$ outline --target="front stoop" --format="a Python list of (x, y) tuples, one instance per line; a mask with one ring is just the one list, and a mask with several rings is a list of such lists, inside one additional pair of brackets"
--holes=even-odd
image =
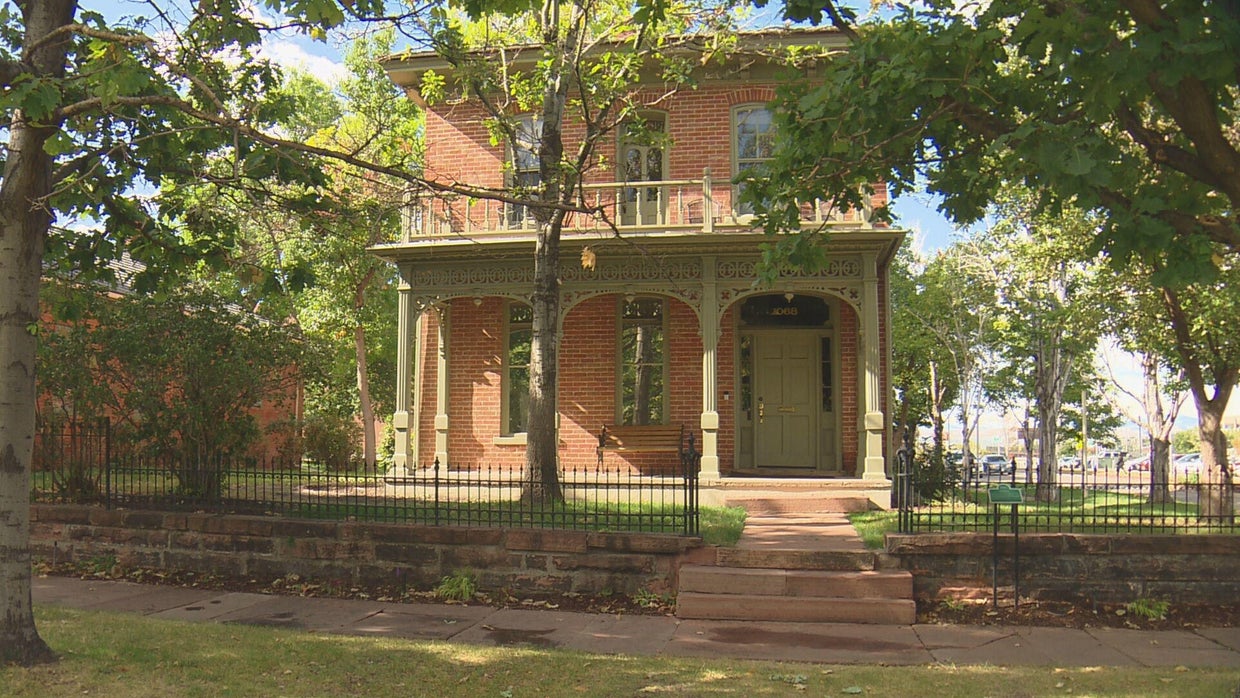
[(681, 568), (676, 615), (685, 619), (868, 623), (910, 625), (915, 621), (912, 575), (903, 570), (827, 571), (687, 565)]
[(878, 565), (874, 551), (867, 550), (844, 513), (868, 507), (868, 500), (847, 497), (811, 497), (797, 496), (774, 497), (765, 495), (734, 499), (750, 511), (743, 534), (735, 547), (716, 547), (712, 559), (682, 566), (679, 572), (676, 616), (687, 619), (866, 623), (907, 625), (915, 622), (916, 613), (911, 572)]

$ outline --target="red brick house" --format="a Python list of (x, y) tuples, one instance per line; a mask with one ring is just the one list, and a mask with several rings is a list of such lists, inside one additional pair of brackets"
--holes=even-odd
[[(765, 238), (735, 201), (734, 174), (768, 156), (772, 125), (766, 103), (772, 98), (782, 67), (752, 61), (703, 71), (694, 89), (683, 88), (642, 114), (642, 128), (660, 133), (660, 139), (633, 138), (621, 127), (601, 150), (615, 165), (586, 173), (586, 188), (617, 224), (622, 236), (592, 217), (571, 218), (561, 242), (562, 294), (558, 406), (561, 463), (565, 468), (593, 465), (602, 424), (680, 424), (695, 432), (704, 480), (735, 475), (886, 478), (886, 447), (891, 438), (887, 274), (903, 232), (872, 224), (865, 211), (840, 214), (819, 203), (805, 205), (805, 226), (831, 228), (830, 261), (823, 273), (787, 273), (770, 288), (756, 288), (758, 246)], [(400, 241), (373, 248), (398, 266), (401, 277), (395, 468), (426, 466), (437, 458), (450, 468), (524, 463), (524, 393), (527, 385), (533, 234), (521, 206), (466, 198), (433, 200), (413, 210)], [(525, 177), (520, 154), (492, 144), (483, 107), (475, 99), (459, 98), (436, 103), (426, 109), (427, 176), (499, 189)], [(425, 52), (386, 61), (389, 76), (415, 96), (426, 72), (450, 69), (436, 55)], [(832, 31), (756, 34), (751, 40), (790, 43), (843, 43)], [(668, 458), (666, 453), (606, 454), (641, 467)], [(870, 203), (885, 204), (885, 188), (877, 186)]]

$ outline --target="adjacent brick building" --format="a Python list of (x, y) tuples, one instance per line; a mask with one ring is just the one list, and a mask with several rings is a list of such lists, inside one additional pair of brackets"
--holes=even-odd
[[(769, 288), (756, 285), (759, 245), (767, 239), (734, 200), (736, 171), (768, 158), (772, 125), (766, 104), (786, 70), (751, 59), (701, 70), (695, 85), (669, 95), (651, 88), (651, 109), (641, 112), (642, 139), (622, 126), (599, 151), (609, 164), (585, 173), (586, 192), (621, 232), (594, 217), (571, 216), (562, 240), (559, 394), (560, 461), (565, 468), (592, 466), (602, 425), (682, 424), (695, 433), (705, 479), (734, 475), (886, 477), (886, 445), (890, 439), (888, 267), (903, 233), (871, 222), (866, 210), (840, 214), (817, 202), (804, 205), (805, 225), (830, 229), (829, 264), (819, 273), (789, 271)], [(400, 241), (375, 247), (377, 254), (396, 263), (402, 276), (395, 468), (423, 467), (438, 459), (449, 468), (524, 463), (524, 399), (528, 376), (529, 296), (533, 288), (533, 231), (522, 206), (489, 200), (439, 197), (413, 207)], [(427, 177), (502, 189), (532, 175), (518, 144), (494, 144), (478, 99), (459, 94), (426, 107)], [(415, 96), (427, 73), (451, 70), (437, 55), (405, 55), (384, 63), (392, 79)], [(831, 31), (754, 34), (747, 42), (841, 43)], [(606, 459), (657, 469), (666, 453), (615, 454)], [(565, 129), (567, 150), (581, 129), (569, 122)], [(878, 184), (870, 205), (884, 205), (887, 191)]]

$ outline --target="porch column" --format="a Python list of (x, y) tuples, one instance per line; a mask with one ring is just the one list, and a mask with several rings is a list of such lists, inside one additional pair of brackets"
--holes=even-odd
[(863, 444), (864, 464), (862, 478), (868, 480), (886, 480), (885, 459), (883, 453), (883, 444), (885, 429), (885, 416), (882, 410), (881, 391), (882, 365), (879, 338), (879, 293), (877, 271), (877, 256), (871, 253), (863, 256), (864, 271), (862, 307), (862, 338), (864, 381), (863, 385), (864, 393)]
[(387, 475), (394, 477), (407, 477), (411, 450), (416, 453), (416, 442), (412, 436), (412, 424), (410, 404), (413, 358), (415, 347), (415, 310), (411, 286), (402, 281), (398, 290), (398, 324), (395, 408), (393, 417), (394, 445), (393, 463)]
[(449, 328), (450, 318), (449, 307), (446, 303), (436, 306), (439, 320), (438, 324), (436, 358), (436, 413), (434, 422), (435, 428), (435, 447), (434, 456), (445, 469), (449, 466), (448, 453), (449, 422), (448, 411), (448, 374)]
[(719, 314), (717, 296), (716, 265), (714, 256), (702, 257), (703, 290), (700, 307), (700, 332), (703, 346), (702, 369), (703, 396), (700, 423), (702, 434), (702, 456), (699, 477), (706, 479), (718, 479), (720, 474), (718, 447), (719, 414), (717, 410), (717, 349), (719, 337)]

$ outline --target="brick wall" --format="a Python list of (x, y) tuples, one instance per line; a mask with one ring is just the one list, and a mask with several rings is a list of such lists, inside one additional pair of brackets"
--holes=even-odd
[[(708, 167), (714, 181), (714, 199), (720, 210), (729, 210), (732, 200), (733, 157), (731, 140), (733, 109), (743, 105), (763, 105), (774, 97), (774, 86), (708, 83), (693, 89), (684, 89), (669, 97), (661, 92), (638, 94), (637, 101), (655, 105), (651, 112), (662, 114), (671, 144), (667, 151), (667, 170), (663, 178), (671, 180), (697, 180)], [(426, 173), (429, 178), (447, 182), (460, 181), (483, 187), (503, 187), (504, 181), (505, 145), (492, 143), (485, 125), (489, 116), (476, 99), (455, 104), (438, 104), (427, 111), (426, 139), (431, 145), (427, 153)], [(615, 182), (618, 176), (616, 164), (619, 160), (617, 133), (613, 132), (600, 141), (585, 173), (585, 183)], [(454, 229), (463, 230), (467, 214), (472, 229), (483, 229), (499, 220), (499, 203), (457, 201), (450, 207)], [(566, 144), (574, 144), (584, 133), (583, 125), (570, 119), (564, 129)], [(886, 204), (886, 185), (877, 183), (870, 199), (874, 207)], [(436, 210), (442, 215), (445, 205), (440, 203)]]
[(504, 590), (531, 595), (572, 592), (587, 594), (674, 591), (680, 560), (701, 544), (698, 539), (666, 535), (439, 527), (302, 520), (265, 517), (108, 510), (72, 505), (33, 505), (30, 549), (35, 559), (79, 562), (113, 555), (122, 568), (140, 567), (253, 579), (265, 584), (292, 573), (321, 584), (336, 583), (347, 586), (409, 584), (412, 588), (431, 589), (443, 577), (466, 569), (474, 572), (482, 590)]
[[(495, 297), (459, 298), (451, 301), (448, 373), (449, 456), (453, 468), (468, 468), (480, 465), (522, 467), (526, 447), (519, 443), (503, 443), (501, 366), (506, 299)], [(560, 451), (564, 467), (594, 467), (597, 438), (601, 425), (617, 423), (617, 390), (618, 294), (589, 297), (568, 310), (564, 323), (559, 366)], [(702, 390), (701, 361), (702, 345), (695, 312), (681, 300), (667, 298), (669, 373), (667, 387), (668, 424), (682, 424), (692, 432), (700, 450)], [(859, 320), (853, 308), (840, 301), (836, 337), (839, 347), (839, 408), (843, 417), (838, 438), (843, 470), (847, 475), (856, 472), (859, 451), (860, 367), (857, 353)], [(735, 382), (736, 304), (723, 313), (717, 361), (717, 402), (720, 419), (718, 450), (723, 474), (736, 468), (735, 410), (739, 400), (739, 387)], [(422, 333), (421, 394), (414, 398), (421, 406), (417, 463), (428, 466), (434, 459), (437, 366), (436, 355), (438, 313), (427, 312)], [(669, 454), (606, 454), (605, 462), (610, 465), (627, 464), (647, 472), (675, 467), (677, 460)]]
[(842, 415), (840, 441), (843, 469), (845, 473), (856, 474), (863, 470), (863, 464), (858, 462), (859, 452), (859, 431), (863, 415), (858, 412), (860, 384), (858, 347), (859, 320), (855, 311), (850, 305), (844, 302), (838, 302), (840, 311), (837, 332), (840, 355), (840, 407)]

